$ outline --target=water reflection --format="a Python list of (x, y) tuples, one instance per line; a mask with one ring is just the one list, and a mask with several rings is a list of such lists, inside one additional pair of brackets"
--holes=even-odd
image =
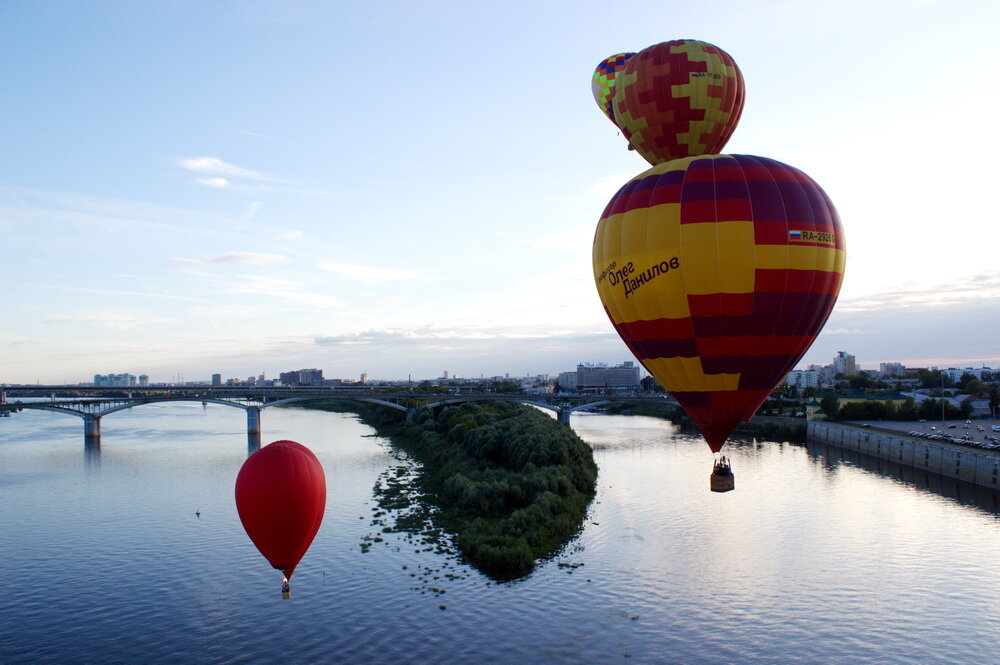
[(866, 455), (860, 452), (841, 448), (817, 442), (809, 442), (806, 447), (809, 458), (829, 473), (835, 473), (843, 466), (855, 467), (894, 480), (899, 483), (936, 494), (967, 506), (974, 507), (993, 515), (1000, 516), (1000, 493), (990, 488), (946, 477), (892, 461)]
[(261, 449), (261, 436), (259, 432), (249, 432), (247, 435), (247, 456), (249, 456)]
[(101, 455), (101, 443), (100, 438), (86, 438), (84, 446), (84, 457), (85, 467), (89, 473), (100, 471)]

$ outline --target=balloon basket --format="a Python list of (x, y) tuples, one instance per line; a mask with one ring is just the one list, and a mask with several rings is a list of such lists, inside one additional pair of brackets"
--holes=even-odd
[(283, 599), (287, 599), (291, 598), (291, 593), (289, 581), (285, 578), (282, 583), (281, 595)]
[(715, 463), (710, 479), (710, 488), (712, 492), (727, 492), (735, 489), (735, 478), (728, 460), (723, 455)]

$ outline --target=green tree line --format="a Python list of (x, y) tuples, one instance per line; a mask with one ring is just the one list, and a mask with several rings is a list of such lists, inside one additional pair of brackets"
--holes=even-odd
[(437, 508), (434, 521), (455, 535), (459, 551), (479, 570), (500, 578), (518, 577), (532, 570), (536, 560), (556, 552), (579, 531), (595, 491), (597, 468), (590, 447), (570, 429), (535, 409), (515, 403), (498, 401), (470, 403), (417, 411), (412, 423), (402, 423), (393, 410), (372, 408), (364, 410), (361, 417), (422, 463), (418, 481), (424, 494)]

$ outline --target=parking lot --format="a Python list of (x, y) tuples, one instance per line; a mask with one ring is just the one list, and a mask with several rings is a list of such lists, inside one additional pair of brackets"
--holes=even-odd
[(992, 427), (1000, 427), (1000, 419), (974, 419), (968, 422), (964, 420), (936, 421), (853, 421), (852, 424), (863, 427), (867, 426), (883, 430), (903, 432), (930, 439), (970, 445), (978, 448), (1000, 450), (1000, 431), (995, 431)]

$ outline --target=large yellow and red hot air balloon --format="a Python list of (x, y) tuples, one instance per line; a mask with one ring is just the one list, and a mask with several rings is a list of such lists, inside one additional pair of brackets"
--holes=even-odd
[(741, 73), (731, 56), (716, 46), (696, 40), (684, 39), (665, 42), (648, 47), (632, 56), (616, 74), (614, 86), (613, 119), (636, 150), (652, 165), (683, 157), (721, 152), (735, 129), (742, 112), (744, 101), (744, 81)]
[(599, 222), (593, 245), (593, 265), (597, 289), (611, 322), (633, 354), (694, 420), (714, 453), (719, 451), (735, 425), (750, 418), (777, 384), (805, 353), (826, 321), (839, 293), (845, 262), (844, 236), (835, 208), (821, 188), (803, 172), (774, 160), (746, 155), (703, 155), (662, 163), (631, 179), (609, 202)]
[(238, 475), (235, 486), (235, 498), (239, 516), (250, 539), (272, 566), (282, 571), (285, 577), (283, 591), (289, 590), (287, 584), (299, 562), (313, 541), (323, 519), (326, 501), (326, 483), (323, 468), (313, 452), (297, 442), (284, 440), (274, 442), (262, 448), (246, 459)]

